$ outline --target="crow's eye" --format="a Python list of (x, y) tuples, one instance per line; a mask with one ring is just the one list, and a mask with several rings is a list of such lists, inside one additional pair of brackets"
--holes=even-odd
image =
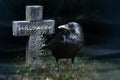
[(72, 29), (74, 29), (76, 25), (72, 23), (69, 23), (69, 27)]
[(73, 26), (73, 24), (69, 23), (69, 27), (72, 28)]

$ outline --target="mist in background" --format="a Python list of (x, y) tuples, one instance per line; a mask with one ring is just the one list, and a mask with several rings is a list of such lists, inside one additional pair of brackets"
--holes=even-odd
[(14, 37), (12, 34), (12, 21), (21, 20), (25, 20), (25, 6), (28, 5), (42, 5), (44, 8), (44, 14), (43, 12), (44, 17), (42, 18), (47, 19), (54, 19), (56, 22), (56, 34), (57, 32), (57, 26), (63, 24), (67, 23), (71, 21), (75, 21), (82, 25), (85, 35), (85, 43), (82, 49), (81, 50), (79, 55), (89, 56), (100, 57), (111, 57), (109, 58), (116, 57), (120, 57), (119, 54), (120, 56), (120, 8), (119, 10), (120, 4), (119, 6), (120, 1), (116, 0), (98, 0), (100, 1), (93, 0), (89, 1), (91, 0), (0, 0), (0, 54), (1, 60), (6, 60), (13, 57), (14, 53), (16, 53), (20, 54), (25, 51), (26, 44), (28, 39), (28, 37)]

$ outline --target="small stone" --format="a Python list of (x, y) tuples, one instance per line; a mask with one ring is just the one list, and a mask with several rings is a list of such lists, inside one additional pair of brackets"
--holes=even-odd
[(33, 80), (31, 78), (27, 77), (23, 77), (23, 79), (21, 80)]
[(47, 77), (46, 80), (53, 80), (53, 78)]

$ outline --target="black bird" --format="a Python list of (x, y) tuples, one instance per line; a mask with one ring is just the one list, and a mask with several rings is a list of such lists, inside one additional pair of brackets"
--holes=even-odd
[(51, 50), (53, 55), (56, 59), (57, 62), (59, 59), (67, 58), (71, 58), (73, 64), (74, 60), (74, 58), (78, 53), (84, 42), (84, 34), (82, 28), (78, 23), (74, 22), (70, 22), (70, 23), (63, 25), (62, 25), (57, 28), (61, 31), (57, 34), (56, 35), (43, 49), (46, 49)]

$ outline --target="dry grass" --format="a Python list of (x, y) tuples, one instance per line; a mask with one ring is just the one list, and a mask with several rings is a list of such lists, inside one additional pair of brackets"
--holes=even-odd
[(23, 76), (27, 76), (32, 78), (34, 80), (41, 80), (39, 79), (48, 80), (120, 80), (120, 75), (119, 77), (120, 73), (120, 66), (112, 62), (105, 61), (103, 60), (89, 60), (88, 58), (84, 58), (76, 57), (75, 60), (74, 64), (71, 63), (71, 60), (67, 59), (63, 59), (59, 60), (59, 63), (57, 63), (53, 57), (49, 57), (47, 58), (47, 62), (44, 66), (44, 63), (43, 66), (33, 67), (28, 66), (24, 63), (20, 63), (16, 68), (17, 74), (19, 74)]

